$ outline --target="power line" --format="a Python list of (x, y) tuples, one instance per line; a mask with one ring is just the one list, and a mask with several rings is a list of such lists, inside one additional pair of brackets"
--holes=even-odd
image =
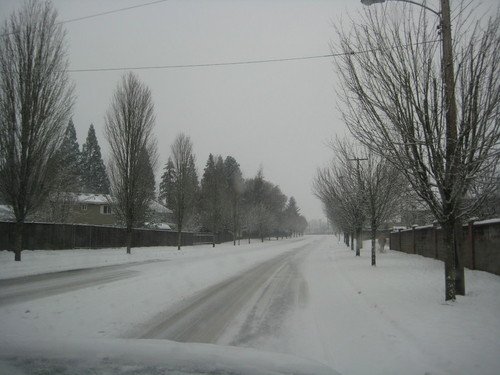
[(158, 1), (154, 1), (147, 3), (137, 5), (113, 10), (101, 12), (94, 14), (66, 20), (59, 22), (61, 24), (70, 23), (97, 17), (111, 14), (129, 10), (143, 7), (156, 4), (159, 3), (168, 1), (170, 0), (156, 0)]
[[(113, 71), (136, 70), (149, 70), (172, 69), (192, 68), (207, 67), (228, 66), (244, 65), (270, 63), (307, 60), (341, 57), (341, 56), (352, 55), (375, 52), (381, 49), (371, 49), (369, 50), (357, 51), (319, 55), (293, 57), (287, 58), (266, 59), (258, 60), (251, 60), (227, 62), (207, 63), (187, 64), (167, 65), (145, 66), (120, 67), (100, 68), (72, 69), (68, 69), (67, 72), (75, 73), (86, 72), (102, 72)], [(418, 45), (440, 42), (440, 40), (433, 40), (431, 41), (426, 41), (400, 46), (396, 46), (391, 48), (405, 48)]]
[[(122, 8), (106, 11), (101, 12), (85, 16), (75, 18), (61, 21), (57, 22), (57, 24), (64, 24), (94, 18), (101, 16), (107, 15), (139, 8), (148, 6), (153, 5), (164, 2), (168, 1), (170, 0), (157, 0), (151, 2)], [(2, 37), (8, 36), (13, 34), (14, 32), (6, 33), (0, 35)]]
[(285, 58), (240, 61), (228, 62), (210, 63), (188, 64), (170, 65), (148, 66), (123, 67), (103, 68), (75, 69), (68, 69), (67, 72), (90, 72), (111, 71), (134, 70), (143, 70), (166, 69), (187, 68), (210, 67), (223, 66), (238, 65), (257, 64), (279, 62), (292, 61), (309, 60), (314, 59), (327, 58), (344, 55), (344, 53), (339, 54), (332, 54), (308, 56)]
[[(352, 55), (377, 51), (377, 49), (369, 50), (345, 53), (335, 53), (323, 55), (303, 56), (297, 57), (255, 60), (251, 60), (230, 62), (210, 63), (188, 64), (170, 65), (148, 66), (122, 67), (98, 68), (76, 69), (68, 69), (67, 72), (77, 73), (80, 72), (101, 72), (112, 71), (135, 70), (149, 70), (168, 69), (191, 68), (243, 65), (269, 63), (318, 59), (337, 57), (348, 55)], [(58, 24), (62, 24), (74, 22), (111, 14), (152, 5), (168, 1), (170, 0), (157, 0), (151, 2), (108, 11), (101, 12), (90, 15), (62, 21), (58, 22)], [(425, 41), (402, 46), (404, 48), (416, 45), (438, 42), (440, 40), (434, 40), (432, 41)], [(11, 35), (12, 31), (11, 33), (1, 34), (0, 37)]]

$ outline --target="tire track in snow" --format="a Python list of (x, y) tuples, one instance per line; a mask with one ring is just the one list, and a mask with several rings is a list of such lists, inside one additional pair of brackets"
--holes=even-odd
[(133, 266), (154, 262), (150, 261), (138, 262), (85, 269), (81, 269), (57, 272), (38, 275), (20, 277), (0, 280), (0, 306), (3, 306), (51, 296), (81, 289), (89, 287), (96, 286), (124, 279), (131, 277), (139, 273), (139, 271), (127, 269)]
[[(234, 328), (236, 318), (242, 313), (251, 312), (245, 319), (245, 323), (239, 330), (233, 344), (245, 342), (257, 335), (265, 333), (269, 333), (278, 328), (282, 316), (286, 311), (289, 294), (286, 289), (289, 288), (289, 277), (287, 271), (294, 256), (304, 250), (309, 244), (292, 250), (256, 266), (237, 276), (210, 287), (173, 309), (159, 315), (146, 325), (147, 328), (138, 337), (152, 339), (166, 339), (182, 342), (213, 343), (220, 343), (220, 339), (229, 328)], [(254, 306), (249, 308), (248, 303), (255, 300), (255, 295), (258, 296)], [(304, 285), (302, 300), (307, 296)]]

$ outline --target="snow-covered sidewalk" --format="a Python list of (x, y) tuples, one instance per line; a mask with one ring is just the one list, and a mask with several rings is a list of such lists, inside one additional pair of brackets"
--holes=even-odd
[(442, 262), (415, 255), (409, 255), (393, 251), (377, 255), (377, 267), (371, 267), (369, 242), (365, 243), (359, 258), (349, 249), (331, 238), (317, 247), (303, 265), (303, 274), (309, 284), (310, 302), (306, 308), (295, 310), (292, 326), (297, 327), (289, 340), (295, 345), (292, 351), (328, 364), (343, 374), (464, 374), (498, 374), (500, 367), (500, 277), (483, 272), (466, 270), (467, 295), (449, 303), (444, 302), (444, 267)]

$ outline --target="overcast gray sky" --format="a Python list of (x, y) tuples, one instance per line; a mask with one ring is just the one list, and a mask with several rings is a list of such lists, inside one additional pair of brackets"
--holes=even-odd
[[(280, 187), (284, 194), (295, 197), (302, 213), (310, 220), (324, 217), (321, 204), (311, 193), (311, 183), (318, 167), (324, 165), (332, 155), (325, 142), (332, 137), (347, 131), (337, 111), (335, 94), (336, 76), (331, 57), (306, 60), (234, 65), (134, 70), (140, 78), (151, 89), (155, 105), (156, 127), (160, 156), (159, 176), (170, 153), (170, 146), (178, 133), (183, 132), (191, 137), (197, 159), (198, 172), (201, 177), (209, 153), (233, 156), (239, 163), (245, 177), (253, 177), (262, 165), (265, 178)], [(291, 58), (331, 54), (329, 42), (336, 36), (332, 24), (349, 15), (353, 15), (364, 6), (357, 0), (169, 0), (145, 6), (73, 22), (65, 23), (70, 50), (70, 70), (87, 69), (204, 64)], [(77, 99), (73, 116), (79, 143), (83, 144), (90, 124), (94, 123), (105, 160), (108, 148), (104, 135), (104, 116), (120, 78), (127, 70), (115, 71), (73, 72), (69, 74), (76, 84)], [(68, 20), (152, 2), (152, 0), (53, 0), (61, 21)], [(0, 0), (0, 14), (3, 21), (22, 1)], [(497, 4), (497, 0), (484, 0), (488, 4)]]

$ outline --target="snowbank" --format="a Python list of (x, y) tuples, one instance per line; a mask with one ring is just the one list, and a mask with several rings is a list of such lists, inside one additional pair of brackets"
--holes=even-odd
[(185, 344), (164, 340), (118, 340), (114, 339), (92, 340), (64, 340), (52, 341), (48, 346), (46, 341), (9, 341), (9, 345), (0, 344), (0, 373), (13, 375), (48, 374), (68, 375), (91, 374), (106, 374), (110, 375), (127, 374), (141, 375), (168, 374), (185, 374), (190, 375), (203, 374), (268, 375), (286, 374), (303, 375), (339, 375), (338, 373), (320, 363), (288, 355), (268, 352), (251, 349), (204, 344)]

